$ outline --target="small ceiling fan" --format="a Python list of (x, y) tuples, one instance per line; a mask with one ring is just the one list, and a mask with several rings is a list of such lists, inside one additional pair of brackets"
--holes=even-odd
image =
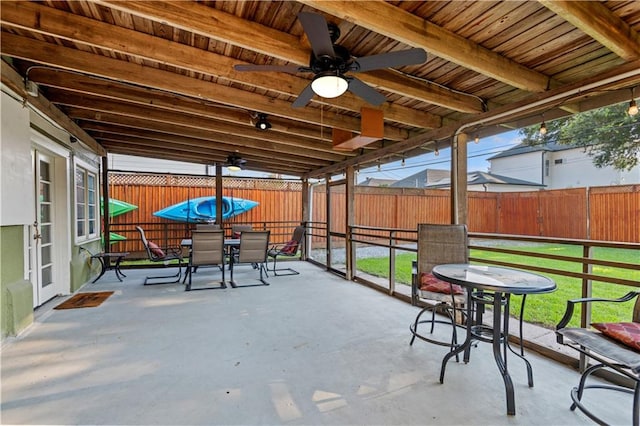
[(224, 165), (228, 170), (233, 171), (238, 171), (243, 170), (246, 163), (246, 160), (242, 158), (237, 154), (230, 154), (227, 159), (226, 163)]
[(427, 57), (426, 52), (419, 47), (401, 51), (385, 53), (357, 58), (352, 57), (347, 49), (342, 46), (334, 44), (340, 36), (339, 28), (334, 24), (328, 24), (323, 16), (315, 13), (302, 12), (297, 15), (312, 47), (309, 67), (291, 65), (285, 66), (263, 65), (235, 65), (234, 70), (239, 71), (259, 71), (284, 72), (292, 74), (300, 72), (310, 72), (314, 73), (314, 79), (300, 94), (292, 106), (297, 108), (305, 106), (315, 94), (325, 98), (333, 98), (341, 95), (348, 90), (375, 106), (382, 104), (386, 99), (382, 94), (355, 77), (345, 75), (349, 72), (356, 73), (391, 67), (397, 67), (422, 63), (426, 61)]

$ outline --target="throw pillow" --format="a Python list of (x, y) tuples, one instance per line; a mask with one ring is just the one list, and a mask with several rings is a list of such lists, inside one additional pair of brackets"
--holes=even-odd
[(437, 278), (430, 273), (422, 273), (420, 277), (420, 290), (446, 294), (450, 294), (459, 295), (464, 294), (463, 288), (460, 285), (448, 283)]
[(607, 336), (620, 342), (640, 352), (640, 323), (630, 322), (620, 322), (616, 323), (591, 323), (592, 326)]
[(284, 245), (280, 251), (283, 254), (289, 255), (293, 255), (296, 253), (298, 244), (296, 240), (290, 240)]
[(149, 248), (154, 255), (161, 258), (165, 257), (165, 252), (156, 244), (150, 241), (148, 243)]

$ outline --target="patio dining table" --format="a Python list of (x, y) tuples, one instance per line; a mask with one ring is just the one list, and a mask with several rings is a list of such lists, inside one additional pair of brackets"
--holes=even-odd
[[(468, 363), (472, 341), (492, 342), (494, 358), (504, 381), (507, 403), (507, 415), (516, 415), (514, 388), (507, 366), (507, 348), (526, 363), (529, 387), (533, 387), (533, 379), (531, 366), (524, 354), (515, 352), (509, 344), (509, 316), (510, 298), (512, 294), (521, 295), (550, 293), (556, 289), (556, 283), (549, 278), (536, 274), (520, 270), (502, 267), (464, 264), (445, 264), (436, 266), (432, 270), (433, 275), (442, 280), (465, 287), (467, 296), (466, 309), (466, 341), (448, 353), (443, 359), (440, 374), (440, 382), (443, 384), (446, 364), (452, 357), (464, 351), (464, 361)], [(490, 326), (483, 324), (482, 315), (485, 306), (492, 306), (493, 320)]]

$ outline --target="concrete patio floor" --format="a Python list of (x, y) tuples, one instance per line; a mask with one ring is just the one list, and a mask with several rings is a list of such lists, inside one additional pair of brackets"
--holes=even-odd
[[(186, 292), (180, 284), (142, 286), (147, 270), (128, 270), (126, 282), (120, 283), (110, 271), (95, 284), (87, 284), (81, 292), (114, 290), (114, 294), (97, 308), (53, 310), (64, 298), (58, 298), (38, 310), (35, 324), (17, 338), (4, 341), (1, 354), (1, 423), (6, 424), (106, 424), (129, 425), (269, 424), (492, 425), (567, 425), (594, 424), (582, 414), (570, 411), (570, 389), (578, 383), (577, 371), (528, 351), (534, 370), (535, 388), (527, 387), (525, 365), (515, 357), (508, 358), (515, 389), (517, 415), (507, 416), (504, 386), (488, 344), (481, 343), (472, 351), (470, 364), (449, 362), (444, 384), (438, 382), (440, 363), (447, 349), (418, 341), (409, 347), (409, 326), (418, 309), (369, 288), (344, 280), (304, 261), (294, 263), (301, 275), (269, 278), (271, 286)], [(631, 424), (631, 396), (605, 391), (592, 391), (600, 414), (612, 424)], [(244, 266), (237, 268), (236, 281), (253, 281), (258, 272)], [(204, 268), (194, 275), (194, 282), (218, 279), (220, 273)]]

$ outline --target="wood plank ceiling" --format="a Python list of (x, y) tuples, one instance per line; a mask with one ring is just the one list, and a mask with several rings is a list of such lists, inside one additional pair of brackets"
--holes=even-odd
[[(573, 2), (569, 1), (318, 1), (43, 1), (1, 1), (2, 82), (40, 109), (55, 115), (86, 144), (102, 147), (108, 152), (210, 164), (223, 163), (234, 152), (246, 160), (246, 169), (308, 178), (341, 171), (346, 165), (370, 165), (377, 161), (393, 161), (447, 145), (457, 131), (481, 137), (569, 114), (631, 99), (631, 88), (640, 84), (640, 1)], [(383, 94), (384, 138), (360, 149), (345, 152), (332, 148), (332, 128), (360, 133), (360, 111), (367, 103), (349, 92), (335, 99), (314, 98), (305, 108), (292, 108), (291, 104), (312, 79), (311, 73), (236, 72), (235, 64), (308, 65), (311, 48), (297, 16), (302, 11), (322, 14), (327, 21), (338, 25), (341, 35), (336, 44), (346, 47), (354, 58), (418, 47), (427, 51), (428, 59), (423, 64), (358, 73), (357, 77)], [(273, 128), (262, 132), (254, 126), (258, 114), (266, 113)], [(24, 79), (37, 83), (40, 92), (37, 98), (25, 93)]]

